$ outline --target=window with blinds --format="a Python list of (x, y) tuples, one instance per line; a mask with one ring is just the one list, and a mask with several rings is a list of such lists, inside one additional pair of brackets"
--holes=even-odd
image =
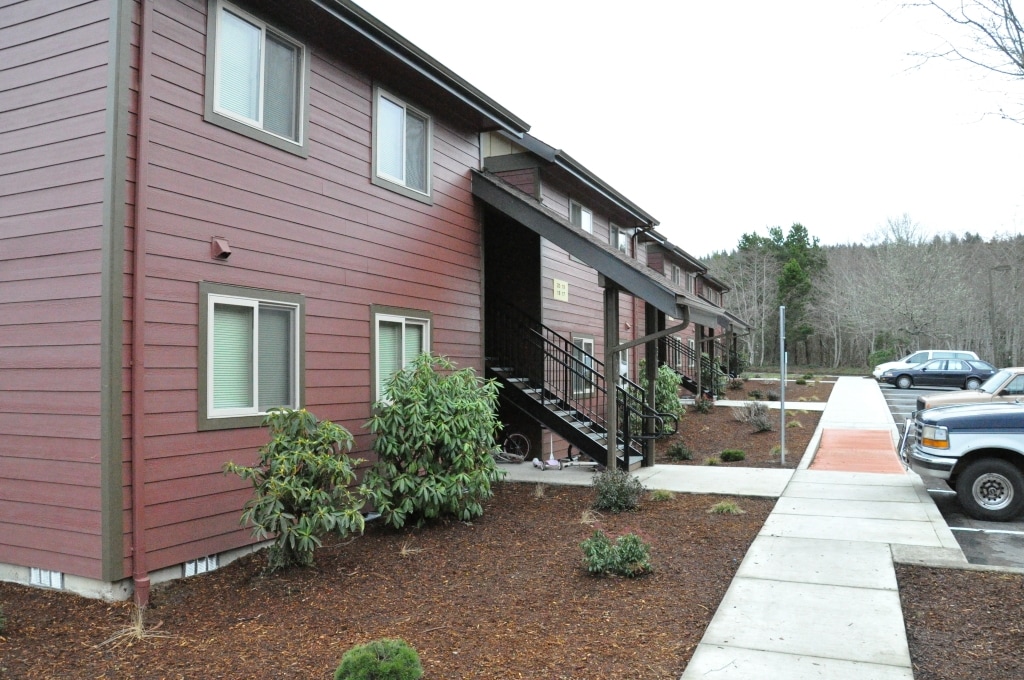
[(227, 4), (220, 4), (217, 9), (214, 102), (215, 112), (295, 143), (301, 143), (301, 110), (303, 99), (304, 47), (250, 15)]
[(209, 302), (207, 379), (208, 383), (207, 416), (211, 418), (262, 414), (274, 407), (298, 407), (296, 340), (297, 306), (250, 299), (210, 295)]
[(431, 121), (428, 117), (394, 96), (378, 90), (376, 95), (375, 116), (375, 156), (377, 177), (401, 186), (419, 194), (430, 195), (430, 153)]
[(429, 319), (378, 314), (376, 318), (376, 389), (375, 400), (381, 400), (385, 398), (387, 384), (396, 373), (410, 364), (418, 355), (429, 351)]

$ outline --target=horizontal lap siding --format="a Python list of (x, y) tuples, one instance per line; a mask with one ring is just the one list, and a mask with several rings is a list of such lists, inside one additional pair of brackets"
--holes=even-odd
[(0, 562), (94, 576), (100, 574), (100, 317), (103, 165), (108, 41), (108, 1), (52, 3), (36, 0), (0, 8), (0, 210)]
[[(197, 432), (199, 281), (206, 281), (302, 294), (306, 299), (305, 401), (310, 411), (343, 425), (356, 435), (355, 455), (368, 459), (372, 440), (363, 427), (370, 416), (370, 306), (375, 304), (429, 311), (433, 316), (433, 350), (450, 356), (460, 365), (480, 369), (480, 228), (472, 198), (469, 169), (478, 166), (477, 132), (450, 124), (411, 92), (395, 92), (434, 116), (432, 206), (370, 184), (373, 80), (343, 65), (318, 45), (312, 45), (307, 158), (300, 158), (203, 121), (206, 0), (161, 1), (156, 4), (150, 97), (147, 101), (150, 133), (147, 198), (146, 317), (146, 480), (148, 565), (152, 570), (252, 542), (251, 534), (237, 523), (251, 487), (221, 473), (225, 462), (253, 463), (267, 433), (260, 428)], [(210, 258), (210, 238), (228, 238), (233, 252), (227, 263)]]

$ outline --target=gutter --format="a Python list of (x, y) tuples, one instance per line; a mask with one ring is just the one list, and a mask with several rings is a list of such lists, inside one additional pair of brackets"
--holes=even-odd
[(529, 125), (399, 34), (350, 0), (309, 0), (315, 5), (370, 41), (380, 49), (394, 57), (436, 84), (464, 103), (493, 121), (506, 132), (519, 140), (529, 129)]
[(152, 79), (148, 49), (152, 41), (153, 0), (141, 0), (138, 59), (139, 82), (138, 86), (137, 135), (132, 286), (131, 402), (131, 560), (135, 604), (144, 608), (148, 603), (150, 588), (146, 548), (145, 441), (145, 343), (146, 215), (148, 199), (148, 172), (150, 149), (150, 121), (148, 117), (148, 94)]

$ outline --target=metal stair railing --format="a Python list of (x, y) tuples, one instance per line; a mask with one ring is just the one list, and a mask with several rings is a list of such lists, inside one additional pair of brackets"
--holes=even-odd
[[(606, 418), (607, 392), (604, 363), (566, 338), (517, 309), (507, 306), (498, 307), (492, 304), (488, 310), (488, 352), (491, 362), (514, 372), (520, 388), (536, 391), (537, 398), (549, 408), (601, 434), (608, 432)], [(649, 419), (656, 423), (652, 429), (659, 437), (669, 433), (664, 426), (664, 417), (651, 410), (646, 403), (646, 391), (639, 385), (621, 376), (617, 376), (615, 393), (618, 399), (619, 426), (618, 449), (634, 455), (642, 455), (637, 442), (644, 436), (642, 427), (636, 427), (636, 423)]]

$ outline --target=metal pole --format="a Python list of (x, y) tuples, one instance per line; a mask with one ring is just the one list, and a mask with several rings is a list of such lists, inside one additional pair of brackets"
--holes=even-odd
[(781, 306), (779, 311), (780, 317), (779, 323), (780, 329), (780, 447), (781, 465), (785, 466), (786, 461), (785, 426), (785, 393), (787, 356), (785, 338), (785, 306)]

